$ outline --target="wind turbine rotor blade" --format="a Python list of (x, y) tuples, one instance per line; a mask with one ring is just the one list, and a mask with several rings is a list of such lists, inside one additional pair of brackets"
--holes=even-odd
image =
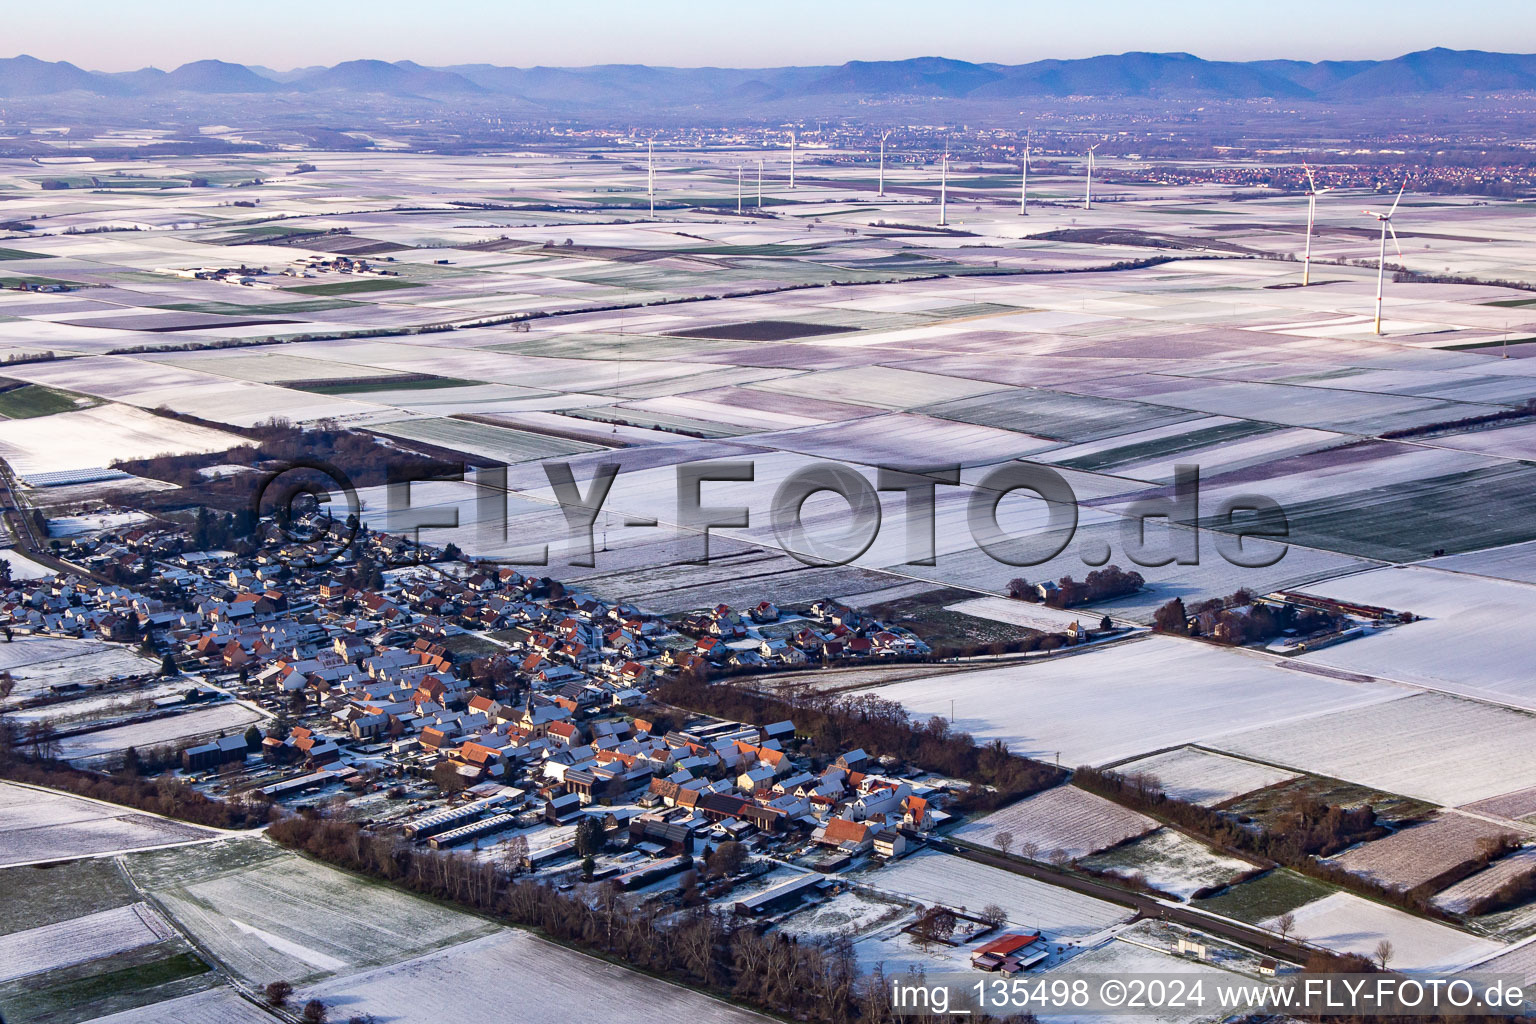
[(1304, 170), (1310, 189), (1314, 194), (1318, 191), (1310, 167), (1304, 164)]
[(1394, 228), (1390, 219), (1388, 219), (1384, 222), (1392, 238), (1396, 251), (1401, 259), (1403, 254)]
[(1401, 186), (1398, 194), (1387, 216), (1390, 218), (1395, 212), (1401, 200), (1404, 191), (1406, 187), (1406, 181), (1403, 186)]

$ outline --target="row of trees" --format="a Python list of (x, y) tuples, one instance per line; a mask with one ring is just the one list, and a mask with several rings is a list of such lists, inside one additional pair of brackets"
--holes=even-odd
[(723, 682), (710, 683), (683, 673), (664, 682), (654, 694), (662, 702), (719, 717), (760, 724), (792, 719), (814, 750), (828, 756), (859, 747), (875, 755), (890, 755), (947, 777), (963, 779), (971, 784), (957, 803), (963, 810), (989, 810), (1060, 783), (1066, 776), (1062, 769), (1011, 753), (1001, 740), (978, 746), (971, 734), (953, 730), (948, 720), (936, 716), (923, 723), (915, 723), (899, 703), (870, 694), (832, 695), (810, 691), (788, 698), (771, 696)]
[[(1056, 581), (1056, 588), (1045, 597), (1043, 603), (1052, 607), (1067, 608), (1089, 603), (1110, 600), (1136, 593), (1146, 584), (1143, 576), (1136, 571), (1125, 571), (1116, 564), (1089, 572), (1083, 581), (1076, 581), (1070, 574)], [(1008, 597), (1028, 601), (1041, 601), (1038, 591), (1025, 578), (1017, 577), (1009, 581), (1006, 592)]]

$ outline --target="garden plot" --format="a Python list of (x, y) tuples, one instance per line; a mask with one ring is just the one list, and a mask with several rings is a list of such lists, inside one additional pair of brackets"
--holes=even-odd
[(1158, 823), (1153, 819), (1070, 785), (1060, 785), (964, 824), (954, 831), (955, 836), (980, 845), (1009, 850), (1036, 860), (1078, 859), (1158, 828)]
[[(388, 967), (327, 981), (297, 993), (298, 1000), (317, 998), (354, 1014), (370, 1013), (393, 1024), (436, 1024), (444, 1020), (505, 1020), (508, 1010), (508, 993), (516, 993), (516, 1019), (522, 1024), (565, 1024), (573, 1020), (604, 1021), (624, 1020), (630, 1024), (675, 1024), (679, 1021), (696, 1021), (702, 1024), (762, 1024), (766, 1018), (697, 993), (551, 943), (523, 931), (500, 930), (494, 934)], [(555, 979), (580, 979), (580, 984), (553, 984)]]
[[(157, 663), (127, 648), (100, 644), (90, 641), (66, 641), (55, 642), (76, 645), (81, 649), (65, 657), (36, 661), (10, 670), (17, 685), (11, 699), (20, 700), (46, 692), (51, 685), (88, 684), (120, 677), (130, 677), (156, 672), (159, 667)], [(0, 645), (1, 650), (20, 644), (19, 638), (10, 645)]]
[(1006, 912), (1010, 925), (1027, 930), (1038, 930), (1052, 942), (1082, 940), (1131, 919), (1133, 910), (1005, 870), (931, 850), (922, 850), (874, 872), (859, 876), (859, 880), (926, 905), (940, 905), (977, 914), (988, 904), (996, 904)]
[(849, 889), (834, 896), (824, 902), (804, 908), (779, 924), (778, 930), (804, 941), (824, 941), (845, 936), (852, 938), (867, 933), (909, 913), (911, 904), (900, 899), (859, 889)]
[(1146, 775), (1156, 779), (1161, 789), (1172, 798), (1212, 808), (1247, 793), (1301, 777), (1297, 773), (1189, 746), (1179, 748), (1117, 765), (1114, 770), (1124, 775)]
[(110, 404), (92, 408), (29, 419), (0, 421), (0, 455), (23, 480), (40, 474), (105, 467), (117, 459), (147, 458), (162, 454), (203, 453), (224, 450), (244, 443), (244, 437), (163, 417), (130, 406)]
[(1307, 592), (1348, 601), (1412, 612), (1421, 620), (1301, 656), (1304, 661), (1349, 671), (1377, 675), (1464, 695), (1536, 710), (1536, 677), (1529, 669), (1536, 661), (1536, 585), (1413, 566), (1388, 568), (1307, 586)]
[(238, 995), (232, 989), (219, 987), (91, 1019), (85, 1024), (272, 1024), (274, 1018), (254, 1003)]
[(46, 790), (0, 782), (0, 867), (194, 842), (211, 837), (214, 833), (199, 827)]
[(1349, 683), (1288, 669), (1284, 663), (1243, 652), (1158, 636), (1057, 657), (897, 683), (871, 691), (902, 704), (918, 720), (955, 713), (955, 727), (984, 740), (1003, 739), (1015, 752), (1073, 765), (1104, 763), (1232, 732), (1341, 712), (1399, 698), (1403, 690), (1375, 683)]
[(1476, 902), (1491, 896), (1507, 883), (1536, 870), (1536, 847), (1524, 847), (1438, 893), (1432, 901), (1435, 906), (1453, 913), (1466, 913)]
[(1142, 880), (1152, 888), (1186, 901), (1203, 890), (1211, 890), (1231, 884), (1244, 875), (1257, 870), (1254, 864), (1237, 858), (1219, 854), (1209, 847), (1173, 829), (1164, 827), (1136, 840), (1084, 859), (1080, 862), (1082, 866), (1121, 877)]
[(1402, 891), (1414, 888), (1477, 856), (1481, 842), (1512, 834), (1512, 830), (1477, 818), (1452, 812), (1439, 814), (1426, 822), (1405, 828), (1385, 837), (1355, 846), (1331, 858), (1331, 863), (1384, 885)]
[(208, 848), (191, 859), (180, 850), (130, 860), (126, 866), (137, 883), (152, 892), (164, 910), (202, 947), (235, 974), (257, 985), (280, 977), (295, 981), (392, 962), (484, 934), (492, 927), (479, 918), (454, 911), (383, 884), (364, 880), (288, 853), (253, 838)]
[(0, 983), (42, 972), (79, 964), (171, 938), (176, 934), (148, 905), (143, 902), (10, 934), (0, 938)]
[[(1385, 939), (1394, 949), (1388, 967), (1402, 971), (1447, 972), (1474, 964), (1501, 950), (1501, 945), (1348, 893), (1338, 892), (1294, 910), (1294, 935), (1298, 938), (1334, 951), (1374, 958), (1378, 944)], [(1275, 921), (1264, 922), (1264, 927), (1275, 929)]]
[(1459, 806), (1528, 787), (1536, 777), (1536, 716), (1442, 695), (1422, 693), (1304, 717), (1211, 740), (1209, 746), (1306, 772), (1312, 772), (1448, 806)]
[(68, 760), (77, 761), (119, 753), (129, 747), (144, 748), (179, 742), (198, 737), (239, 732), (262, 716), (246, 706), (235, 703), (227, 703), (142, 722), (138, 722), (68, 737), (60, 741), (61, 755)]

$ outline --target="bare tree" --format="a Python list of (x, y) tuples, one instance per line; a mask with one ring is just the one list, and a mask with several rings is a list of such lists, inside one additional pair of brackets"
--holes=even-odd
[(280, 1007), (284, 1005), (293, 991), (293, 985), (286, 981), (278, 980), (265, 985), (264, 995), (269, 1004), (275, 1007)]
[(1000, 831), (995, 837), (994, 841), (998, 849), (1006, 856), (1010, 853), (1010, 851), (1013, 846), (1015, 838), (1011, 831)]
[(1388, 964), (1394, 953), (1394, 948), (1392, 944), (1389, 940), (1383, 939), (1377, 945), (1374, 952), (1374, 956), (1382, 970), (1386, 970)]
[(529, 853), (529, 843), (526, 835), (517, 835), (512, 837), (503, 844), (501, 854), (503, 866), (509, 876), (514, 876), (521, 871)]
[(984, 906), (979, 915), (980, 919), (991, 928), (1001, 928), (1006, 921), (1006, 911), (995, 903)]
[(1296, 922), (1294, 913), (1287, 911), (1279, 916), (1276, 920), (1275, 925), (1275, 929), (1283, 940), (1288, 940), (1290, 935), (1294, 929)]

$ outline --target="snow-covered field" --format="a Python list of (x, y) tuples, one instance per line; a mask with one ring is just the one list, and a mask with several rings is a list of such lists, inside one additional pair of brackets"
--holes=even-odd
[(947, 610), (1047, 632), (1060, 632), (1074, 622), (1096, 627), (1100, 616), (1085, 610), (1057, 609), (1040, 603), (992, 597), (983, 597), (963, 601), (947, 606)]
[(1015, 752), (1053, 761), (1058, 753), (1064, 765), (1097, 764), (1218, 735), (1376, 703), (1402, 694), (1402, 690), (1377, 684), (1344, 682), (1288, 669), (1285, 664), (1243, 652), (1158, 636), (1061, 658), (896, 683), (871, 692), (903, 704), (917, 719), (950, 714), (953, 701), (956, 727), (984, 740), (1003, 739)]
[(168, 453), (209, 452), (232, 448), (244, 442), (241, 436), (164, 417), (128, 405), (108, 404), (87, 409), (25, 419), (0, 421), (0, 455), (23, 480), (36, 474), (105, 467), (116, 459), (145, 458)]
[(1061, 785), (1018, 801), (1010, 806), (961, 825), (953, 834), (970, 842), (1002, 849), (1005, 842), (1012, 842), (1009, 851), (1040, 860), (1063, 856), (1074, 860), (1155, 829), (1158, 823), (1153, 819), (1070, 785)]
[(1186, 746), (1118, 765), (1115, 770), (1124, 775), (1144, 774), (1155, 778), (1165, 793), (1174, 798), (1208, 807), (1221, 804), (1247, 793), (1300, 777), (1295, 773), (1190, 746)]
[(52, 686), (76, 683), (87, 684), (119, 677), (143, 675), (158, 670), (159, 664), (126, 647), (89, 641), (35, 637), (18, 637), (9, 644), (0, 644), (0, 663), (15, 658), (18, 664), (8, 668), (16, 685), (11, 700), (20, 700), (42, 693)]
[(11, 578), (18, 581), (38, 579), (54, 575), (53, 570), (35, 561), (13, 548), (7, 548), (0, 549), (0, 558), (9, 563), (11, 568)]
[(1305, 661), (1407, 682), (1536, 710), (1536, 677), (1528, 669), (1536, 660), (1536, 585), (1413, 566), (1377, 570), (1309, 586), (1307, 592), (1415, 613), (1425, 619), (1300, 656)]
[(1130, 909), (1014, 873), (932, 850), (922, 850), (879, 870), (859, 877), (860, 881), (928, 905), (938, 904), (978, 914), (988, 904), (996, 904), (1007, 913), (1010, 926), (1039, 931), (1051, 941), (1078, 941), (1130, 919), (1134, 914)]
[[(1391, 943), (1394, 952), (1388, 966), (1397, 970), (1436, 972), (1450, 971), (1476, 962), (1497, 952), (1502, 945), (1348, 893), (1338, 892), (1294, 910), (1295, 924), (1294, 933), (1297, 937), (1338, 952), (1353, 953), (1373, 958), (1378, 945), (1384, 939)], [(1274, 921), (1266, 921), (1263, 926), (1273, 929)]]
[[(628, 1024), (676, 1024), (684, 1020), (704, 1024), (762, 1024), (765, 1018), (678, 986), (672, 985), (545, 941), (523, 931), (500, 930), (493, 934), (387, 967), (326, 981), (295, 994), (299, 1000), (318, 998), (351, 1014), (370, 1013), (393, 1024), (438, 1024), (445, 1020), (503, 1020), (511, 1012), (519, 1024), (568, 1024), (572, 1021), (624, 1021)], [(514, 993), (515, 1011), (509, 1011), (509, 993)]]
[(260, 718), (258, 713), (241, 704), (227, 703), (139, 723), (135, 723), (69, 737), (61, 741), (62, 757), (71, 760), (80, 760), (119, 752), (129, 747), (151, 747), (220, 733), (227, 734), (237, 730), (241, 731)]
[(911, 905), (896, 897), (879, 897), (860, 889), (848, 889), (819, 904), (803, 909), (778, 925), (778, 930), (806, 941), (826, 940), (842, 936), (856, 937), (909, 913)]
[(383, 884), (369, 882), (280, 850), (257, 839), (240, 839), (189, 855), (184, 851), (171, 851), (127, 864), (136, 882), (151, 892), (180, 926), (234, 974), (258, 985), (278, 977), (298, 981), (388, 963), (486, 933), (491, 928), (483, 919), (454, 911)]
[(1133, 842), (1085, 859), (1081, 865), (1124, 877), (1138, 876), (1155, 889), (1187, 901), (1200, 890), (1228, 884), (1245, 874), (1255, 870), (1255, 865), (1240, 859), (1224, 855), (1175, 830), (1165, 827)]
[(174, 932), (147, 903), (140, 903), (88, 915), (70, 920), (0, 936), (0, 983), (42, 972), (98, 959), (172, 937)]
[(205, 838), (213, 834), (194, 825), (175, 822), (63, 794), (0, 782), (0, 867), (37, 861), (56, 860), (182, 843)]
[[(1212, 965), (1169, 954), (1129, 939), (1113, 939), (1100, 946), (1082, 953), (1056, 969), (1069, 975), (1092, 974), (1122, 977), (1141, 974), (1182, 975), (1192, 982), (1196, 980), (1238, 982), (1247, 980), (1242, 976)], [(1131, 1017), (1115, 1014), (1042, 1015), (1042, 1021), (1069, 1021), (1073, 1024), (1122, 1024), (1127, 1021), (1175, 1023), (1209, 1018), (1209, 1014), (1186, 1009), (1152, 1013), (1138, 1013)], [(1041, 975), (1043, 980), (1051, 980), (1054, 970)]]
[(1239, 733), (1211, 741), (1210, 745), (1240, 754), (1450, 806), (1465, 804), (1525, 788), (1536, 775), (1536, 716), (1451, 697), (1423, 693)]

